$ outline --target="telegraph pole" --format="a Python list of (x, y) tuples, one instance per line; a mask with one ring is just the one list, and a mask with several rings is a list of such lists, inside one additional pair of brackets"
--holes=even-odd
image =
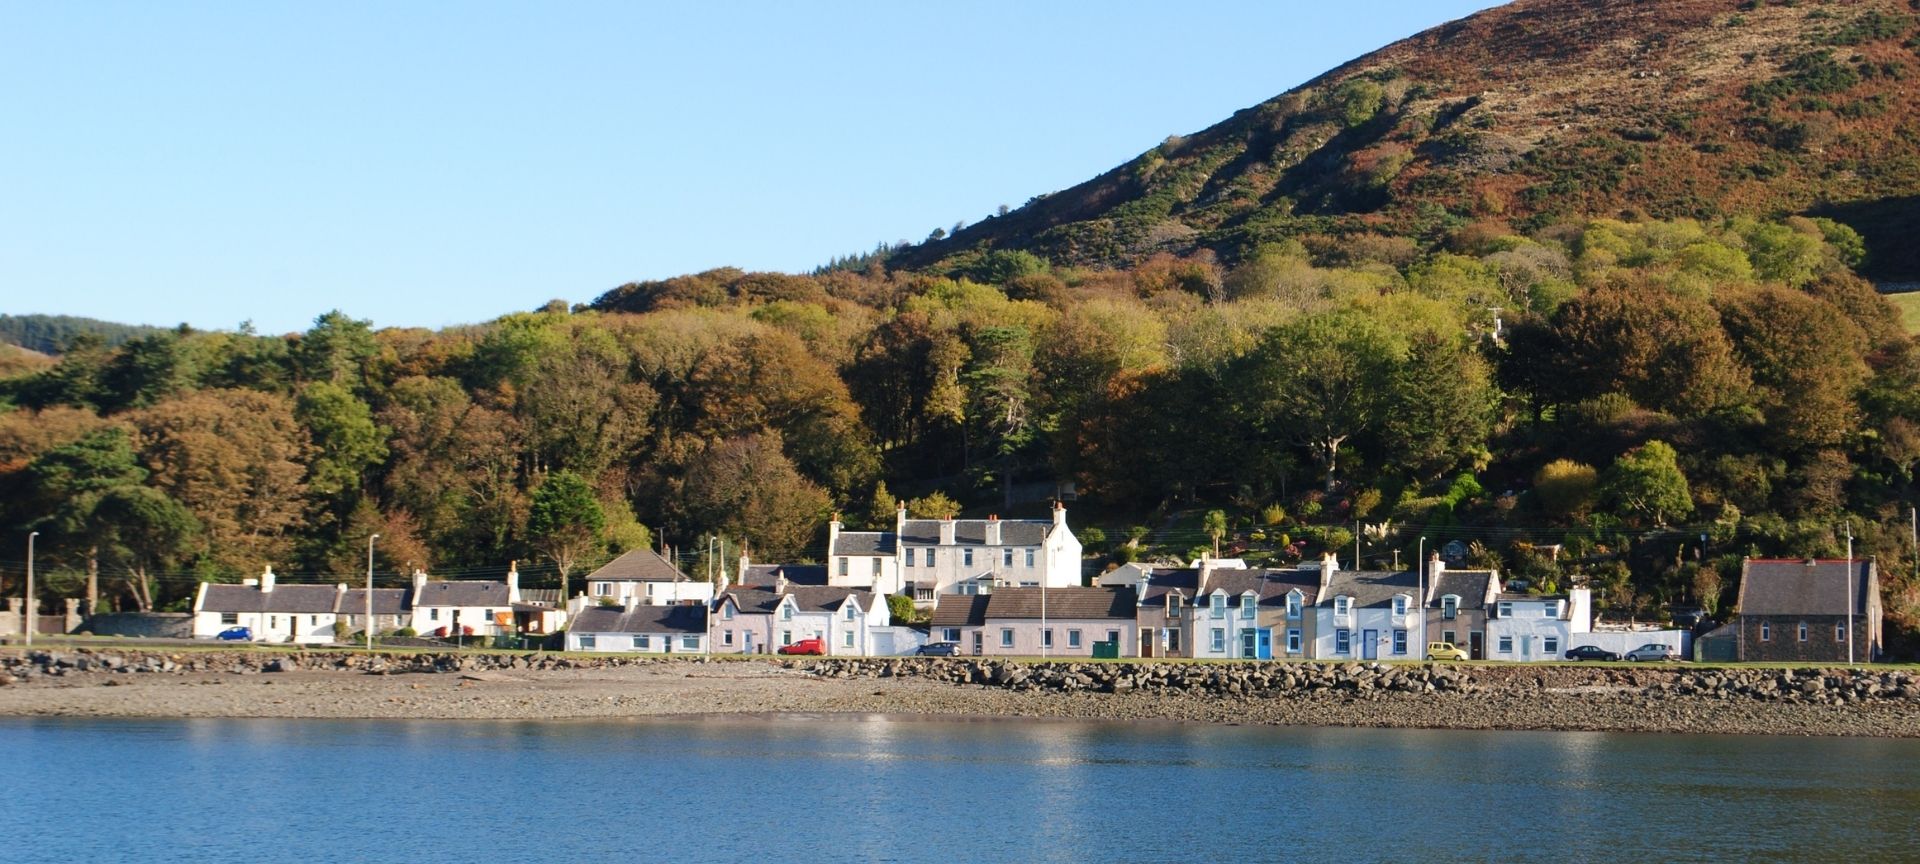
[(26, 582), (25, 587), (25, 598), (24, 623), (25, 644), (30, 647), (32, 643), (34, 632), (37, 627), (37, 613), (34, 594), (34, 552), (35, 540), (39, 532), (35, 531), (28, 534)]
[(368, 563), (365, 605), (365, 611), (364, 632), (367, 649), (370, 653), (373, 649), (374, 632), (375, 628), (374, 619), (374, 585), (373, 581), (374, 553), (374, 543), (381, 536), (376, 533), (371, 535), (368, 540)]

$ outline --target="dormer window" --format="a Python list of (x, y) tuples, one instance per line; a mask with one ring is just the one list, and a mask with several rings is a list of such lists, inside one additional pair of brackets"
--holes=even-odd
[(1298, 619), (1302, 617), (1304, 597), (1301, 592), (1295, 590), (1288, 595), (1287, 600), (1287, 617), (1290, 619)]
[(1171, 592), (1166, 595), (1167, 609), (1167, 617), (1170, 619), (1176, 619), (1180, 617), (1181, 613), (1181, 595)]
[(1559, 601), (1555, 600), (1548, 600), (1543, 606), (1543, 617), (1550, 618), (1559, 618)]
[(1497, 608), (1499, 617), (1504, 618), (1511, 617), (1513, 612), (1513, 605), (1511, 601), (1500, 601)]
[(1256, 615), (1257, 596), (1253, 594), (1249, 593), (1241, 595), (1240, 602), (1240, 617), (1243, 619), (1254, 619)]
[(844, 607), (844, 616), (846, 620), (851, 621), (855, 619), (857, 612), (857, 606), (851, 600)]
[(733, 620), (735, 616), (735, 606), (730, 602), (722, 604), (722, 616), (723, 620)]
[(1392, 603), (1392, 614), (1397, 617), (1406, 615), (1409, 607), (1410, 598), (1406, 595), (1394, 595)]
[(1225, 617), (1226, 609), (1226, 596), (1222, 593), (1216, 592), (1210, 596), (1210, 607), (1211, 617), (1218, 619)]
[(1441, 606), (1443, 619), (1451, 620), (1456, 618), (1458, 614), (1460, 599), (1457, 595), (1446, 595), (1442, 597)]
[(790, 621), (793, 619), (794, 609), (793, 605), (790, 601), (782, 604), (781, 611), (781, 619), (784, 621)]
[(1334, 597), (1333, 611), (1336, 617), (1343, 617), (1350, 614), (1352, 598), (1344, 595)]

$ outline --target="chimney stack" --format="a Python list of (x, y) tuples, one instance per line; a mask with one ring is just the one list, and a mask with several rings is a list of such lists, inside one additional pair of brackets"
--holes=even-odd
[[(506, 578), (506, 582), (510, 603), (516, 603), (521, 602), (521, 596), (516, 561), (510, 561), (510, 568)], [(566, 598), (562, 596), (561, 601), (563, 605)]]
[(417, 599), (424, 592), (424, 588), (427, 582), (427, 575), (423, 570), (416, 568), (411, 576), (414, 594)]
[(943, 546), (955, 545), (956, 539), (956, 524), (953, 518), (949, 517), (941, 519), (939, 530), (939, 543)]
[(1338, 570), (1337, 559), (1329, 552), (1324, 552), (1320, 564), (1320, 580), (1319, 589), (1323, 597), (1329, 588), (1334, 573)]
[(828, 526), (829, 530), (828, 542), (826, 552), (826, 558), (831, 571), (831, 558), (836, 554), (837, 540), (843, 528), (839, 513), (835, 513)]
[(1002, 542), (1002, 527), (997, 515), (990, 515), (985, 525), (984, 534), (984, 544), (990, 546), (999, 546)]
[(272, 570), (271, 565), (267, 565), (260, 577), (260, 588), (263, 593), (269, 593), (273, 591), (276, 583), (276, 576)]
[(1060, 501), (1056, 500), (1053, 505), (1052, 518), (1053, 516), (1053, 525), (1057, 528), (1063, 528), (1066, 524), (1066, 509)]

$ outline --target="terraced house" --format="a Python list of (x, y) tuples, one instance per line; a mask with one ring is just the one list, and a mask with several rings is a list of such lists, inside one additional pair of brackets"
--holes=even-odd
[(877, 652), (876, 629), (889, 627), (892, 620), (883, 595), (868, 590), (826, 585), (797, 585), (778, 575), (772, 585), (738, 585), (724, 588), (714, 602), (708, 626), (714, 653), (769, 653), (804, 639), (822, 639), (829, 656), (866, 656)]
[(1031, 587), (1068, 588), (1082, 585), (1082, 545), (1067, 526), (1065, 508), (1056, 503), (1050, 520), (952, 519), (908, 519), (904, 506), (898, 511), (894, 536), (901, 593), (907, 593), (919, 605), (933, 605), (941, 595), (969, 595), (990, 593), (999, 587)]
[(245, 580), (239, 586), (201, 582), (194, 603), (193, 633), (196, 638), (211, 638), (229, 627), (242, 626), (251, 629), (253, 641), (315, 644), (332, 642), (335, 638), (334, 625), (345, 589), (345, 585), (280, 585), (270, 566), (258, 578)]

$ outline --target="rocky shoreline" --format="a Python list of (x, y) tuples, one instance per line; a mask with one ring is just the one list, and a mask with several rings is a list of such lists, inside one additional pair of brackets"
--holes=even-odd
[(1322, 663), (1027, 662), (977, 658), (665, 658), (547, 654), (113, 650), (83, 648), (53, 651), (0, 651), (0, 716), (281, 717), (497, 719), (605, 719), (679, 715), (780, 713), (1035, 717), (1293, 725), (1920, 737), (1920, 675), (1902, 670), (1732, 668), (1728, 667)]

